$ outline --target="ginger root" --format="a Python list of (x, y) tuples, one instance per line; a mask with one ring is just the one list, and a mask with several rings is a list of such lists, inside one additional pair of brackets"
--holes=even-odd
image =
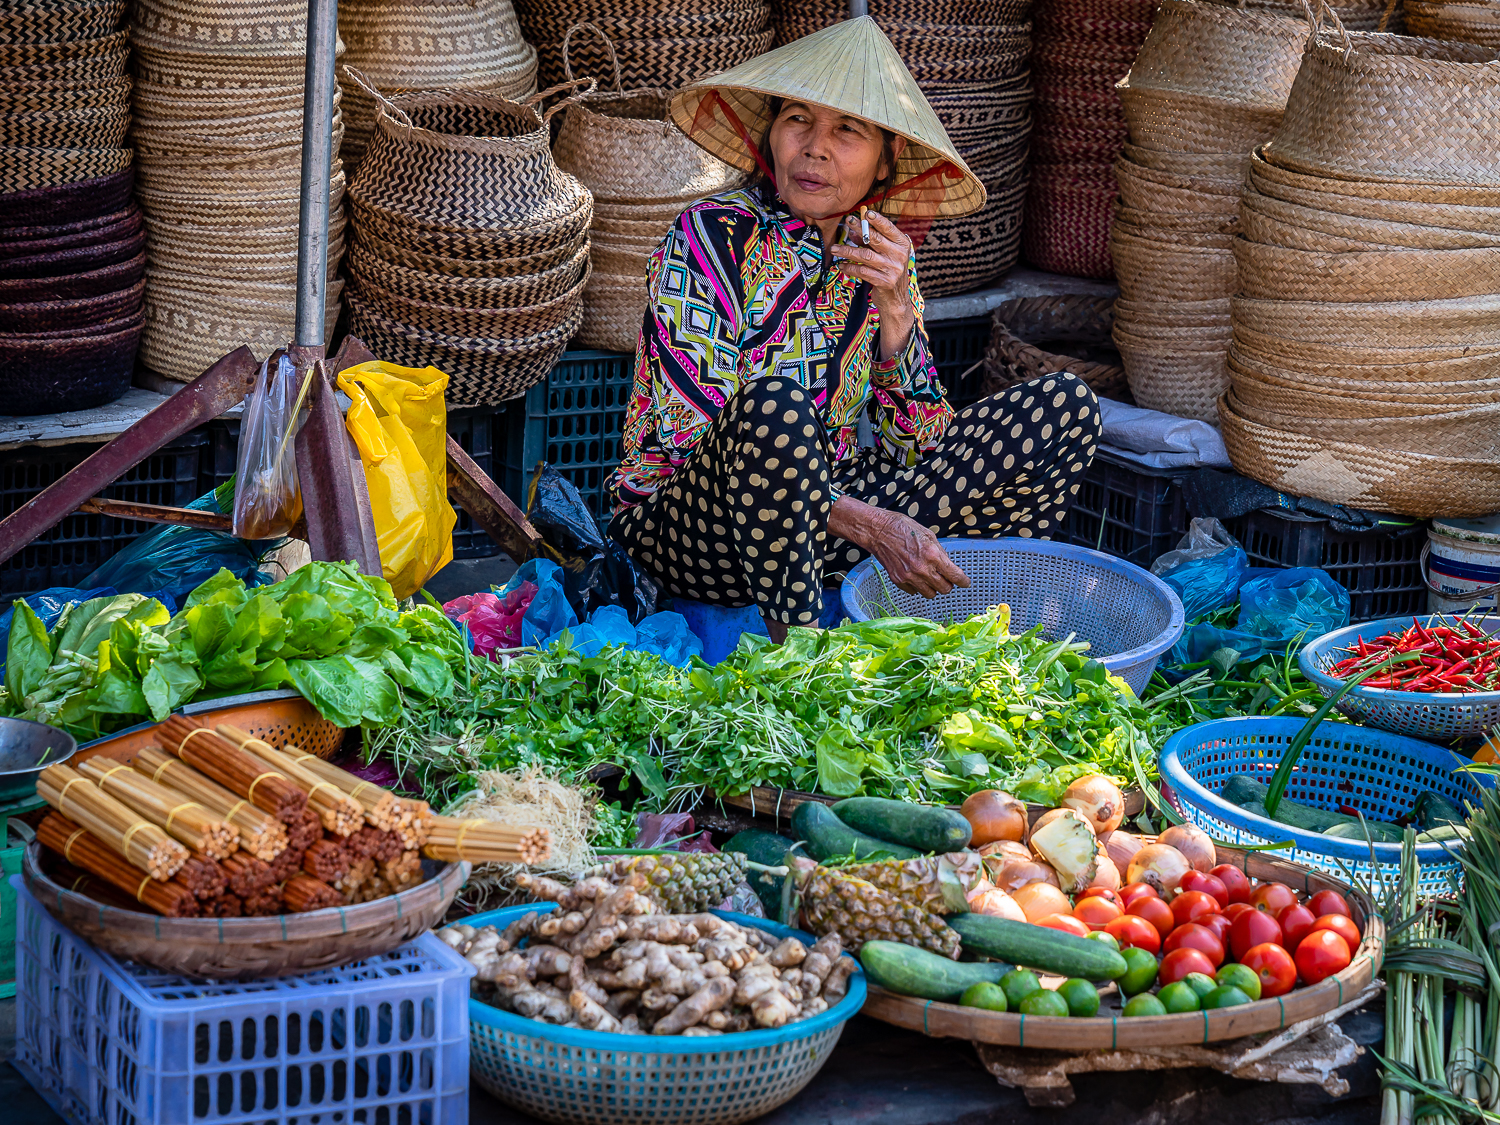
[(776, 989), (772, 988), (758, 996), (751, 1004), (751, 1012), (758, 1025), (764, 1028), (779, 1028), (798, 1016), (798, 1006)]
[(789, 936), (781, 941), (771, 952), (768, 957), (769, 962), (778, 968), (788, 969), (801, 964), (808, 955), (808, 951), (804, 944), (797, 938)]
[(726, 977), (716, 977), (708, 981), (703, 987), (681, 1002), (667, 1015), (653, 1026), (653, 1035), (673, 1035), (683, 1033), (686, 1029), (699, 1024), (708, 1013), (723, 1007), (731, 1001), (735, 988), (733, 980)]
[(578, 1022), (583, 1027), (603, 1032), (619, 1032), (621, 1023), (603, 1007), (584, 991), (576, 989), (569, 994), (568, 1003), (577, 1015)]
[(823, 983), (822, 996), (831, 1007), (843, 999), (847, 992), (848, 981), (856, 966), (852, 958), (841, 956)]

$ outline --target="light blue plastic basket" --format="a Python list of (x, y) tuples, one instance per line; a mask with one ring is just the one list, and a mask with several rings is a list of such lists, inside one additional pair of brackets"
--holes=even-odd
[(1138, 566), (1101, 552), (1067, 544), (1024, 538), (978, 539), (954, 538), (939, 540), (951, 559), (965, 572), (972, 584), (930, 600), (898, 590), (873, 557), (856, 564), (844, 581), (842, 599), (846, 613), (856, 622), (898, 614), (944, 622), (965, 620), (1000, 603), (1010, 605), (1013, 633), (1041, 625), (1048, 639), (1060, 639), (1071, 633), (1093, 645), (1089, 654), (1126, 681), (1138, 695), (1144, 690), (1159, 659), (1179, 639), (1185, 627), (1181, 599), (1166, 583)]
[[(1500, 722), (1500, 691), (1464, 693), (1404, 692), (1358, 685), (1350, 690), (1336, 706), (1339, 711), (1363, 723), (1397, 733), (1435, 741), (1485, 738)], [(1326, 670), (1349, 655), (1347, 650), (1361, 638), (1369, 642), (1388, 633), (1400, 633), (1412, 625), (1413, 617), (1388, 618), (1354, 625), (1326, 634), (1304, 647), (1297, 657), (1304, 676), (1317, 685), (1325, 697), (1332, 697), (1345, 682), (1328, 674)], [(1471, 623), (1489, 633), (1500, 633), (1500, 616), (1470, 617)], [(1443, 623), (1452, 625), (1456, 618), (1439, 614), (1415, 618), (1426, 628)]]
[[(1177, 732), (1167, 740), (1158, 763), (1162, 779), (1172, 788), (1187, 819), (1219, 840), (1248, 846), (1292, 840), (1292, 845), (1273, 854), (1340, 875), (1340, 861), (1360, 880), (1378, 886), (1377, 867), (1388, 881), (1399, 873), (1400, 844), (1374, 844), (1374, 863), (1368, 842), (1298, 830), (1243, 810), (1217, 795), (1231, 775), (1248, 774), (1267, 785), (1284, 751), (1304, 724), (1295, 718), (1231, 718), (1200, 723)], [(1467, 763), (1464, 757), (1423, 742), (1382, 731), (1338, 722), (1323, 722), (1304, 750), (1284, 796), (1318, 808), (1354, 807), (1373, 820), (1392, 821), (1410, 812), (1418, 794), (1430, 788), (1461, 807), (1478, 799), (1481, 783), (1470, 775), (1452, 773), (1452, 768)], [(1416, 852), (1423, 892), (1447, 891), (1449, 874), (1458, 875), (1460, 842), (1418, 844)]]
[[(622, 1035), (551, 1026), (498, 1009), (477, 999), (470, 999), (471, 1065), (474, 1081), (496, 1097), (542, 1120), (590, 1125), (732, 1125), (762, 1116), (794, 1096), (821, 1070), (847, 1022), (864, 1004), (866, 989), (862, 968), (854, 970), (845, 998), (822, 1014), (780, 1028), (707, 1037)], [(533, 904), (502, 909), (463, 919), (468, 925), (504, 927), (529, 911), (555, 910), (554, 904)], [(811, 945), (812, 936), (766, 920), (715, 910), (720, 917), (782, 937), (796, 936)]]

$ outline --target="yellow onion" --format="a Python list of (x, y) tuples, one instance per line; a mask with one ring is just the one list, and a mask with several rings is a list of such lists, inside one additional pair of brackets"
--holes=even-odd
[(1164, 901), (1170, 902), (1175, 895), (1183, 877), (1192, 869), (1188, 860), (1181, 852), (1167, 844), (1156, 843), (1143, 847), (1130, 863), (1126, 877), (1126, 883), (1144, 882), (1154, 888)]
[(1059, 803), (1062, 807), (1074, 809), (1082, 814), (1097, 834), (1101, 835), (1116, 829), (1124, 818), (1124, 797), (1118, 787), (1106, 777), (1096, 774), (1081, 778), (1070, 785), (1064, 793)]
[(971, 895), (969, 902), (970, 912), (1022, 922), (1029, 920), (1011, 895), (993, 886), (989, 886), (985, 891)]
[(1027, 825), (1027, 812), (1025, 804), (1008, 793), (992, 789), (973, 793), (963, 803), (960, 812), (970, 824), (972, 832), (971, 846), (979, 846), (998, 841), (1019, 841), (1024, 838)]
[(1184, 824), (1170, 827), (1158, 836), (1156, 843), (1171, 846), (1184, 855), (1195, 870), (1207, 872), (1217, 865), (1216, 850), (1212, 840), (1202, 829), (1192, 825)]
[(1035, 882), (1026, 885), (1013, 892), (1011, 897), (1024, 914), (1027, 921), (1034, 923), (1053, 914), (1071, 914), (1072, 905), (1067, 895), (1051, 883)]
[(1139, 836), (1117, 829), (1101, 837), (1108, 856), (1120, 871), (1127, 870), (1135, 855), (1146, 845), (1146, 841)]
[(1109, 857), (1102, 844), (1097, 857), (1095, 874), (1086, 886), (1091, 887), (1097, 887), (1113, 890), (1118, 890), (1122, 884), (1119, 868)]
[(997, 871), (991, 874), (991, 879), (995, 886), (1004, 891), (1011, 893), (1031, 883), (1044, 882), (1056, 888), (1061, 886), (1057, 874), (1048, 864), (1030, 860), (1009, 860)]

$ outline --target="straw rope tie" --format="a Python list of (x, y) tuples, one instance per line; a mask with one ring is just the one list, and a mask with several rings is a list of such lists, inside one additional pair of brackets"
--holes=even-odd
[(129, 844), (135, 833), (143, 829), (157, 827), (150, 822), (142, 820), (135, 823), (123, 833), (122, 844), (122, 848), (128, 848)]
[(275, 778), (286, 780), (283, 775), (275, 771), (268, 771), (259, 775), (249, 784), (247, 797), (252, 801), (255, 788), (261, 781), (267, 778)]
[[(166, 830), (170, 831), (175, 816), (181, 811), (194, 808), (202, 809), (202, 806), (195, 802), (190, 801), (180, 804), (174, 808), (168, 813), (164, 827)], [(203, 810), (206, 816), (208, 810)]]
[(144, 889), (151, 883), (152, 879), (151, 875), (146, 875), (142, 880), (137, 889), (135, 896), (137, 902), (143, 902)]
[(65, 844), (63, 852), (65, 858), (71, 863), (71, 848), (79, 837), (86, 835), (86, 830), (81, 828), (70, 835)]

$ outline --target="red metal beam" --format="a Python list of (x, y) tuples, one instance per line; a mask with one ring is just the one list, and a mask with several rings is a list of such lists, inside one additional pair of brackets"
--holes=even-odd
[(79, 505), (78, 511), (109, 516), (124, 520), (176, 526), (184, 526), (229, 533), (233, 522), (231, 516), (214, 512), (117, 500), (101, 497), (95, 497)]
[(292, 356), (299, 372), (315, 364), (316, 383), (308, 392), (309, 417), (296, 438), (298, 477), (312, 558), (320, 561), (354, 561), (364, 574), (379, 575), (383, 572), (362, 463), (347, 429), (336, 398), (331, 373), (374, 357), (360, 341), (350, 336), (334, 360), (322, 363), (321, 349), (292, 348)]
[(447, 440), (448, 480), (448, 495), (515, 561), (519, 563), (547, 553), (545, 542), (527, 518), (469, 456), (450, 435)]

